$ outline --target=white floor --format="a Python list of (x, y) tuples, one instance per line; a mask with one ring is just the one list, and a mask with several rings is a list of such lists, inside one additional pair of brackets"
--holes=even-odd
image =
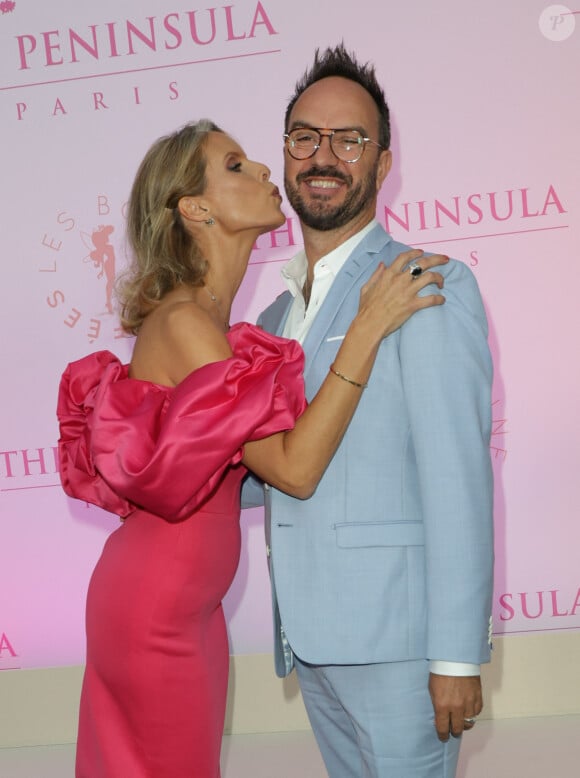
[[(580, 778), (580, 716), (480, 721), (464, 739), (457, 778)], [(324, 778), (326, 774), (312, 735), (308, 732), (227, 736), (223, 739), (222, 778)], [(0, 749), (0, 778), (74, 778), (74, 745), (44, 747)]]

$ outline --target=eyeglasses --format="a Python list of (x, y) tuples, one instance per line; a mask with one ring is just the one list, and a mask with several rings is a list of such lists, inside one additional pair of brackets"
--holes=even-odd
[(381, 144), (364, 136), (358, 130), (346, 129), (335, 129), (300, 127), (292, 130), (284, 135), (285, 142), (289, 153), (294, 159), (303, 160), (312, 157), (320, 147), (323, 137), (328, 137), (331, 150), (338, 159), (348, 163), (354, 163), (360, 159), (365, 149), (367, 143), (371, 143), (383, 149)]

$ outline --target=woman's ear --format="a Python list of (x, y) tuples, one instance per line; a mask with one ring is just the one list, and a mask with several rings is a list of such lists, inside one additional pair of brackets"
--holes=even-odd
[(184, 196), (179, 199), (177, 207), (182, 217), (186, 220), (198, 223), (205, 222), (209, 217), (209, 212), (203, 201), (196, 197), (192, 196)]

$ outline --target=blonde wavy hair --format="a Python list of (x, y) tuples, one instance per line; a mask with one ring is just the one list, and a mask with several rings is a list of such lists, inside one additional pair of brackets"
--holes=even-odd
[(160, 302), (167, 293), (182, 283), (203, 287), (208, 266), (191, 234), (186, 230), (177, 206), (181, 197), (203, 194), (206, 186), (206, 161), (204, 152), (209, 132), (224, 132), (210, 120), (203, 119), (195, 123), (189, 123), (174, 133), (158, 139), (147, 152), (136, 174), (128, 203), (127, 238), (132, 256), (129, 268), (117, 281), (116, 292), (121, 311), (121, 326), (128, 333), (136, 334), (148, 313)]

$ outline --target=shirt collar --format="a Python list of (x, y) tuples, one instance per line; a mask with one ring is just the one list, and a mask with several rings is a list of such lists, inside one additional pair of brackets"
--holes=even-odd
[[(315, 276), (317, 267), (324, 268), (335, 277), (338, 273), (352, 252), (363, 239), (378, 223), (376, 219), (372, 219), (367, 225), (333, 250), (319, 259), (315, 266)], [(294, 297), (302, 290), (307, 274), (308, 265), (305, 251), (301, 250), (281, 268), (281, 273), (290, 291)]]

